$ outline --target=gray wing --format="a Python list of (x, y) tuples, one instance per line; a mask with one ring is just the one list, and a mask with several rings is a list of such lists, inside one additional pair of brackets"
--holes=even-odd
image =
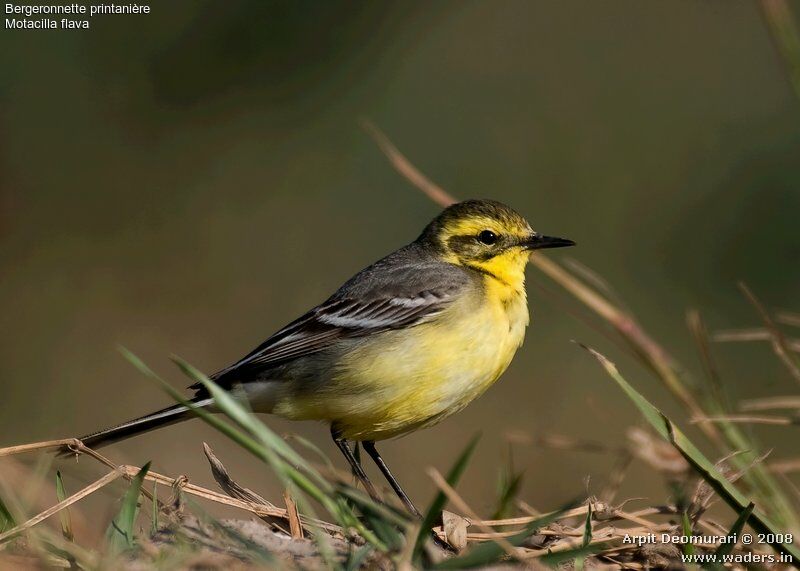
[(408, 246), (360, 272), (344, 285), (329, 299), (274, 334), (242, 359), (211, 376), (225, 387), (227, 380), (245, 381), (259, 372), (326, 349), (341, 339), (363, 337), (389, 330), (413, 326), (435, 317), (451, 304), (468, 281), (468, 274), (459, 267), (441, 262), (414, 251)]

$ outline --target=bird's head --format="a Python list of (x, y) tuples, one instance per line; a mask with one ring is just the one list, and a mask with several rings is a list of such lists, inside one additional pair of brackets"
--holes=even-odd
[(524, 283), (524, 270), (531, 252), (537, 249), (562, 247), (575, 245), (571, 240), (541, 235), (533, 230), (524, 217), (506, 205), (492, 200), (467, 200), (449, 206), (426, 227), (419, 240), (435, 248), (446, 261), (487, 273), (515, 287), (521, 287)]

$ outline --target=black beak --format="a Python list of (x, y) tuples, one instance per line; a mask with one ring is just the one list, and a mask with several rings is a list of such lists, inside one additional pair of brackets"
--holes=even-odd
[(571, 240), (562, 238), (534, 234), (534, 235), (522, 242), (522, 245), (528, 249), (532, 250), (550, 248), (556, 248), (574, 246), (575, 242)]

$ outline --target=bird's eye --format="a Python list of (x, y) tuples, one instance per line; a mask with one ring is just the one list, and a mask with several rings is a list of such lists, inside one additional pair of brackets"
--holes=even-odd
[(480, 232), (477, 238), (480, 243), (487, 245), (492, 245), (496, 243), (498, 238), (496, 234), (490, 230), (485, 230)]

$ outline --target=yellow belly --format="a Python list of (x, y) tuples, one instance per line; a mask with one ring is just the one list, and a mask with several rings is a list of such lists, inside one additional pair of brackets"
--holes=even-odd
[(356, 347), (341, 360), (333, 377), (319, 393), (293, 397), (279, 402), (273, 412), (293, 419), (317, 419), (335, 423), (344, 438), (356, 440), (380, 440), (433, 424), (460, 410), (490, 387), (507, 368), (522, 341), (529, 318), (524, 290), (505, 291), (505, 285), (490, 283), (487, 288), (503, 287), (504, 291), (491, 290), (488, 296), (477, 290), (456, 303), (435, 319), (409, 329), (382, 333)]

